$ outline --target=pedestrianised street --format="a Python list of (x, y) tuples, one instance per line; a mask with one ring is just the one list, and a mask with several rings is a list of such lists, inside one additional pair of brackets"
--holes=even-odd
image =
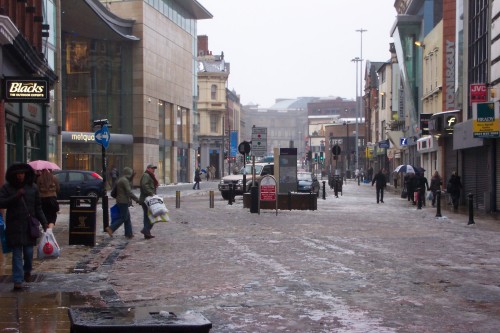
[[(112, 238), (102, 231), (100, 211), (98, 215), (97, 245), (93, 248), (67, 245), (67, 213), (59, 217), (57, 237), (63, 248), (61, 258), (50, 261), (36, 261), (35, 272), (39, 276), (26, 291), (14, 293), (10, 283), (1, 283), (1, 307), (16, 297), (17, 305), (56, 296), (54, 303), (45, 301), (43, 309), (77, 306), (126, 307), (160, 306), (177, 311), (192, 310), (200, 313), (212, 323), (213, 333), (261, 332), (497, 332), (500, 325), (500, 222), (486, 216), (474, 216), (475, 224), (469, 225), (467, 212), (451, 213), (444, 198), (442, 218), (436, 218), (436, 209), (428, 205), (419, 210), (390, 187), (383, 203), (377, 204), (374, 186), (348, 181), (338, 199), (327, 188), (325, 201), (320, 196), (317, 211), (263, 211), (255, 215), (244, 207), (240, 196), (232, 206), (221, 199), (213, 183), (202, 182), (200, 190), (181, 190), (180, 208), (176, 208), (175, 193), (164, 190), (172, 221), (154, 226), (155, 239), (147, 240), (141, 237), (142, 209), (136, 205), (131, 208), (135, 237), (129, 241), (123, 235), (123, 227), (117, 230)], [(18, 328), (42, 314), (40, 307), (24, 319), (21, 311)], [(211, 187), (215, 192), (215, 206), (210, 208), (208, 191)], [(4, 274), (10, 274), (8, 256), (3, 261)], [(84, 301), (64, 296), (77, 292)], [(58, 332), (70, 332), (64, 329), (58, 326)]]

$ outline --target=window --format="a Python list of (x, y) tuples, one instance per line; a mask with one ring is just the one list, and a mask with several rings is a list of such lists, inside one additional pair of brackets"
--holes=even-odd
[(218, 132), (218, 123), (219, 117), (217, 115), (213, 114), (211, 114), (210, 117), (210, 131), (213, 132)]
[(384, 110), (386, 109), (386, 96), (383, 92), (381, 95), (381, 109)]
[(217, 98), (217, 85), (212, 85), (211, 88), (211, 98), (212, 100), (216, 100)]

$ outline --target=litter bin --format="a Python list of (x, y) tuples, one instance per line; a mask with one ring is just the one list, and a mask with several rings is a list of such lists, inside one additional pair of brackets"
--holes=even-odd
[(179, 313), (175, 313), (162, 307), (150, 306), (152, 307), (119, 307), (101, 308), (79, 307), (69, 308), (69, 314), (71, 325), (71, 333), (114, 332), (118, 333), (125, 332), (138, 332), (177, 333), (185, 332), (188, 333), (208, 333), (212, 327), (212, 323), (207, 320), (204, 316), (194, 311), (184, 311)]
[(96, 213), (97, 199), (96, 197), (82, 196), (72, 196), (70, 199), (70, 210), (69, 233), (69, 245), (84, 245), (95, 246), (96, 228)]

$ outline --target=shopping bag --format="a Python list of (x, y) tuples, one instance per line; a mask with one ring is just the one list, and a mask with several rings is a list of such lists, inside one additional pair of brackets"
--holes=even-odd
[(154, 196), (149, 196), (145, 198), (145, 203), (148, 208), (148, 211), (155, 217), (156, 217), (163, 214), (168, 213), (168, 209), (166, 207), (162, 198), (156, 195), (152, 195)]
[(53, 233), (52, 229), (47, 229), (42, 236), (38, 245), (37, 254), (38, 252), (38, 259), (54, 258), (58, 258), (60, 255), (60, 248), (57, 242)]
[(2, 252), (4, 253), (8, 253), (12, 252), (12, 248), (7, 244), (5, 229), (6, 227), (3, 218), (2, 214), (0, 214), (0, 241), (2, 245)]
[(120, 216), (119, 209), (117, 203), (110, 208), (111, 225), (112, 223), (113, 225), (114, 221), (115, 221), (120, 218)]
[(429, 191), (427, 197), (428, 200), (431, 201), (433, 200), (433, 192)]
[(148, 216), (150, 220), (151, 224), (159, 223), (160, 222), (170, 222), (170, 218), (168, 212), (168, 208), (166, 213), (156, 216), (153, 216), (151, 212), (149, 210), (148, 212)]
[(402, 198), (406, 199), (408, 195), (406, 188), (404, 188), (401, 194), (401, 198)]

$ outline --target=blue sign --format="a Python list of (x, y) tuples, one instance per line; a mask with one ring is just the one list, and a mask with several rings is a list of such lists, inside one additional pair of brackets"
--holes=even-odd
[(101, 129), (95, 132), (94, 136), (97, 143), (101, 145), (106, 149), (108, 148), (110, 139), (110, 133), (108, 128), (107, 125), (103, 125)]
[(230, 157), (236, 157), (238, 154), (238, 131), (234, 131), (234, 130), (230, 132)]
[(402, 137), (404, 138), (400, 138), (400, 144), (401, 146), (405, 146), (408, 145), (408, 138)]
[(387, 140), (379, 141), (379, 148), (384, 148), (386, 149), (390, 148), (390, 144), (388, 138)]

